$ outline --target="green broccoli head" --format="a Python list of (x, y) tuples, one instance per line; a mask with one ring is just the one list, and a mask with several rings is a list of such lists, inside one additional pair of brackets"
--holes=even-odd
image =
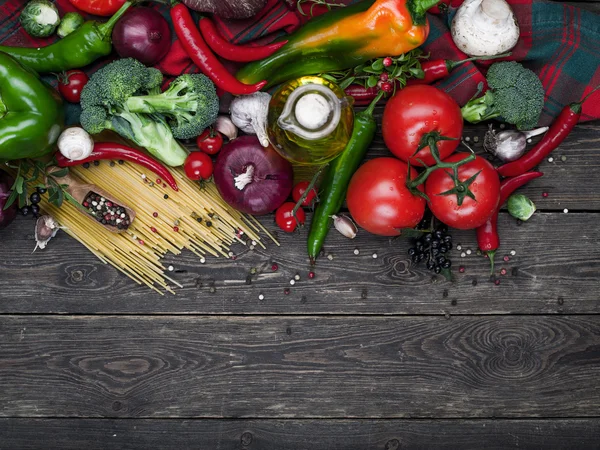
[(493, 63), (487, 73), (487, 80), (489, 89), (484, 96), (470, 100), (461, 110), (464, 119), (471, 123), (475, 123), (494, 118), (500, 118), (506, 122), (516, 125), (518, 129), (530, 129), (536, 126), (544, 104), (544, 90), (541, 82), (536, 74), (519, 63), (512, 61)]
[(80, 116), (80, 122), (82, 127), (90, 134), (97, 134), (101, 132), (108, 127), (108, 118), (107, 111), (103, 107), (99, 106), (89, 106), (91, 107), (84, 108)]
[(138, 61), (132, 58), (125, 58), (116, 60), (100, 69), (92, 75), (82, 92), (81, 99), (82, 106), (102, 105), (107, 106), (116, 106), (120, 107), (131, 96), (137, 93), (147, 93), (150, 89), (160, 85), (162, 78), (162, 73), (158, 78), (159, 70), (152, 68), (148, 68)]
[(165, 92), (157, 95), (133, 96), (127, 100), (126, 106), (129, 111), (139, 113), (157, 113), (164, 114), (168, 119), (174, 137), (181, 139), (188, 139), (196, 137), (216, 120), (218, 114), (219, 102), (214, 85), (204, 74), (184, 74), (173, 81)]

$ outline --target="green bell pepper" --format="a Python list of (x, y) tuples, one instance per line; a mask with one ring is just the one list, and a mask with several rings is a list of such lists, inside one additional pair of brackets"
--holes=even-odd
[(36, 73), (25, 67), (6, 53), (0, 52), (0, 160), (12, 160), (24, 158), (36, 158), (51, 152), (64, 126), (64, 111), (61, 98), (56, 91), (39, 79)]

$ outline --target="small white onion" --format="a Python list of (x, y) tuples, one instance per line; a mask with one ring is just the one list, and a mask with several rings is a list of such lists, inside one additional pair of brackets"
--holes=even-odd
[(72, 127), (64, 130), (59, 137), (58, 142), (58, 147), (61, 154), (65, 157), (71, 160), (82, 160), (90, 156), (93, 150), (94, 142), (90, 135), (82, 128), (78, 127)]

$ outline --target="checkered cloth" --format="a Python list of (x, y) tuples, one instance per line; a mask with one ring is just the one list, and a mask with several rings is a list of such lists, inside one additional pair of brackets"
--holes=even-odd
[[(516, 14), (521, 31), (521, 37), (510, 58), (521, 62), (540, 76), (546, 93), (546, 99), (539, 125), (548, 125), (565, 105), (579, 100), (600, 82), (600, 16), (568, 5), (537, 0), (508, 0)], [(303, 4), (304, 15), (299, 12), (295, 0), (268, 0), (266, 7), (253, 19), (241, 21), (227, 21), (214, 18), (219, 31), (233, 43), (265, 42), (294, 31), (311, 17), (307, 14), (310, 5)], [(441, 58), (460, 61), (466, 57), (456, 47), (451, 38), (448, 24), (460, 1), (453, 0), (448, 14), (438, 15), (429, 15), (431, 29), (429, 37), (423, 48), (434, 59)], [(19, 25), (18, 17), (24, 0), (0, 0), (0, 41), (2, 45), (23, 46), (42, 46), (51, 43), (54, 38), (36, 39), (29, 36)], [(475, 93), (477, 84), (484, 79), (485, 69), (490, 63), (466, 63), (451, 72), (450, 76), (435, 84), (456, 99), (462, 105)], [(179, 44), (175, 41), (169, 54), (157, 67), (170, 75), (197, 71)], [(600, 118), (600, 90), (584, 104), (581, 122)], [(77, 10), (66, 0), (53, 0), (61, 14)], [(155, 4), (151, 5), (169, 19), (168, 7)], [(87, 69), (90, 73), (111, 59), (107, 58), (94, 64)], [(313, 9), (314, 15), (326, 12), (325, 8), (318, 6)], [(341, 0), (340, 2), (353, 3), (353, 0)]]

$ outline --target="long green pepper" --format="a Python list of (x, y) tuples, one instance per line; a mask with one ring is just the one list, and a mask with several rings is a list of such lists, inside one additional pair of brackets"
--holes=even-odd
[(127, 1), (105, 24), (94, 21), (87, 21), (76, 30), (62, 39), (48, 46), (39, 48), (32, 48), (0, 46), (0, 52), (5, 52), (22, 64), (33, 69), (39, 73), (55, 73), (85, 67), (101, 57), (108, 56), (112, 51), (112, 31), (116, 23), (135, 1)]
[(376, 130), (376, 122), (373, 116), (374, 107), (383, 95), (383, 90), (378, 95), (365, 110), (355, 114), (354, 124), (352, 134), (346, 147), (342, 153), (329, 163), (320, 188), (319, 199), (311, 224), (307, 242), (308, 254), (313, 264), (322, 247), (330, 228), (333, 215), (337, 214), (343, 205), (350, 180), (362, 161), (374, 137)]

